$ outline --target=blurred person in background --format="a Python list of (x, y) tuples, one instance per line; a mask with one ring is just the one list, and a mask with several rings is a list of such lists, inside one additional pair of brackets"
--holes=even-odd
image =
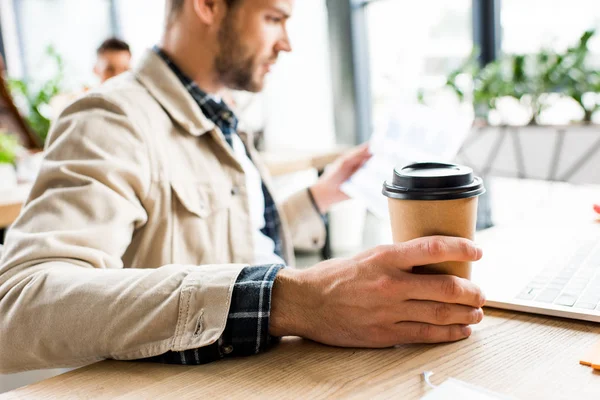
[(131, 58), (132, 54), (131, 53), (130, 46), (125, 42), (117, 38), (112, 37), (104, 41), (97, 50), (97, 60), (94, 68), (94, 72), (99, 78), (102, 83), (126, 71), (130, 70)]
[[(101, 84), (112, 78), (130, 70), (131, 66), (131, 56), (130, 46), (125, 42), (117, 38), (112, 37), (104, 41), (96, 50), (97, 58), (93, 70), (94, 74), (98, 77)], [(85, 85), (80, 91), (70, 91), (61, 93), (53, 97), (49, 103), (52, 111), (52, 120), (56, 119), (67, 106), (85, 93), (91, 89)]]

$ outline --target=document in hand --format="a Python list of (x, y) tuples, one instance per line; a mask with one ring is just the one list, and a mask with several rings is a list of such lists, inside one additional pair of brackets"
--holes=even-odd
[(395, 167), (421, 161), (450, 162), (455, 158), (469, 133), (473, 121), (472, 116), (468, 116), (435, 110), (423, 105), (415, 104), (400, 104), (394, 107), (386, 129), (379, 132), (375, 132), (371, 140), (370, 149), (373, 156), (355, 175), (342, 186), (342, 190), (352, 198), (361, 200), (373, 214), (384, 219), (388, 218), (387, 200), (381, 193), (383, 182), (391, 178)]

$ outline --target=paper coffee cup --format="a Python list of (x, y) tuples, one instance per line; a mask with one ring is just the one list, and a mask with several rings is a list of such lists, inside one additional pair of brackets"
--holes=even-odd
[[(461, 237), (473, 240), (476, 226), (478, 198), (485, 190), (482, 179), (474, 175), (471, 168), (454, 164), (436, 163), (415, 163), (394, 170), (393, 180), (384, 183), (382, 192), (388, 199), (393, 240), (397, 243), (422, 237), (439, 235)], [(450, 261), (442, 263), (415, 267), (412, 272), (456, 275), (467, 279), (471, 279), (471, 262)]]

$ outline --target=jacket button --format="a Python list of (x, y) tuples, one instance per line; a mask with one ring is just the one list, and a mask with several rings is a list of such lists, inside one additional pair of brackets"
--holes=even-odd
[(234, 196), (238, 195), (239, 193), (239, 188), (237, 187), (233, 187), (231, 190), (231, 195)]
[(227, 346), (223, 346), (222, 349), (223, 354), (228, 355), (232, 353), (233, 351), (233, 346), (229, 345), (225, 345)]

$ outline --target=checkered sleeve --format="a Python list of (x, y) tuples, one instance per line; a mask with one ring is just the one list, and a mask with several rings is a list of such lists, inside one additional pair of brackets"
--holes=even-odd
[(269, 335), (269, 319), (270, 315), (272, 287), (277, 273), (285, 266), (275, 264), (261, 266), (247, 267), (243, 269), (234, 285), (228, 318), (224, 332), (216, 343), (205, 347), (178, 352), (170, 352), (157, 356), (142, 360), (146, 361), (171, 364), (196, 365), (209, 363), (227, 357), (247, 356), (259, 353), (266, 350), (279, 339)]

